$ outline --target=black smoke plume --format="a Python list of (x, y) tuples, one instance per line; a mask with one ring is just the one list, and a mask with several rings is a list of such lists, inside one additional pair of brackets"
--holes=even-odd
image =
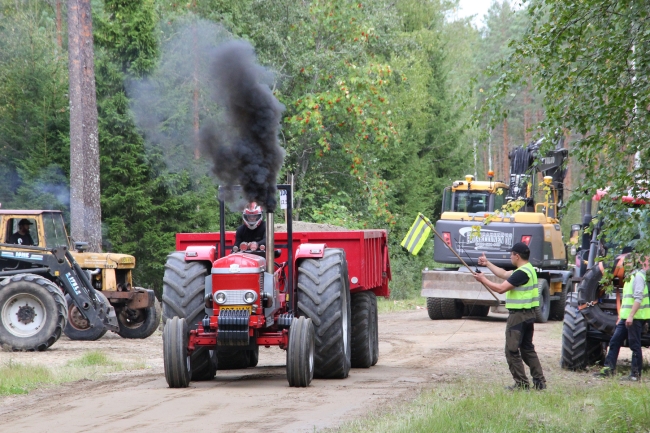
[(219, 120), (208, 123), (202, 128), (200, 137), (203, 154), (212, 158), (213, 164), (212, 170), (222, 184), (222, 199), (232, 203), (237, 196), (231, 187), (237, 185), (242, 185), (244, 199), (254, 201), (270, 212), (276, 209), (276, 190), (277, 176), (283, 162), (285, 151), (279, 144), (278, 136), (281, 117), (284, 107), (274, 96), (267, 82), (270, 73), (258, 64), (252, 46), (245, 41), (228, 41), (215, 48), (212, 69), (212, 78), (215, 88), (214, 94), (215, 100), (222, 111)]

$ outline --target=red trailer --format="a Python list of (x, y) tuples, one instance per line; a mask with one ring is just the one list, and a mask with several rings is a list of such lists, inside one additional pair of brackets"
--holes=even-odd
[[(289, 222), (286, 232), (273, 233), (273, 213), (266, 213), (266, 251), (233, 252), (235, 233), (225, 231), (222, 223), (220, 233), (181, 233), (176, 236), (176, 251), (168, 256), (163, 283), (164, 358), (166, 379), (170, 387), (186, 387), (191, 380), (211, 380), (218, 370), (253, 367), (257, 364), (260, 346), (276, 345), (287, 351), (287, 376), (290, 386), (308, 386), (313, 376), (325, 378), (343, 378), (348, 376), (350, 367), (368, 368), (378, 362), (377, 306), (376, 296), (389, 296), (388, 283), (391, 279), (386, 230), (371, 230), (324, 232), (292, 232), (291, 209), (288, 209)], [(291, 204), (291, 189), (289, 185), (278, 185), (278, 189), (285, 190)], [(224, 221), (225, 208), (221, 202), (221, 221)]]

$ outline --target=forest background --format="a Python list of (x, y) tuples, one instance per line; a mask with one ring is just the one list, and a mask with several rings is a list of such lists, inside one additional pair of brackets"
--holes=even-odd
[[(209, 49), (226, 39), (239, 38), (251, 42), (261, 63), (272, 73), (271, 85), (275, 95), (285, 106), (280, 140), (287, 153), (279, 181), (295, 176), (295, 219), (355, 228), (383, 228), (389, 230), (394, 299), (407, 298), (419, 294), (421, 269), (432, 264), (432, 242), (419, 257), (409, 256), (398, 244), (419, 211), (433, 219), (439, 217), (443, 187), (469, 173), (483, 180), (490, 168), (501, 181), (508, 177), (508, 151), (535, 138), (534, 126), (545, 117), (540, 99), (525, 81), (511, 88), (507, 100), (510, 112), (506, 119), (471, 117), (494, 81), (484, 73), (489, 65), (512, 54), (507, 41), (523, 33), (529, 17), (506, 2), (494, 1), (479, 30), (469, 19), (453, 19), (458, 1), (436, 0), (363, 1), (219, 0), (176, 2), (153, 0), (92, 0), (101, 170), (102, 233), (104, 250), (133, 254), (137, 261), (136, 284), (160, 290), (165, 257), (174, 249), (174, 233), (219, 230), (217, 184), (199, 150), (197, 137), (201, 124), (219, 112), (210, 99)], [(0, 0), (0, 171), (2, 208), (69, 210), (69, 115), (65, 4), (62, 0)], [(240, 214), (230, 213), (225, 221), (231, 230), (240, 223)], [(565, 187), (571, 190), (570, 176)]]

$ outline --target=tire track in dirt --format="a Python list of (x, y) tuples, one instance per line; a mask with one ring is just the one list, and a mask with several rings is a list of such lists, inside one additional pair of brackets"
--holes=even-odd
[[(285, 353), (277, 348), (261, 348), (259, 367), (244, 370), (220, 371), (212, 382), (193, 382), (187, 389), (168, 389), (162, 370), (162, 341), (159, 333), (145, 340), (124, 340), (111, 334), (96, 342), (74, 342), (62, 339), (49, 351), (41, 353), (0, 353), (0, 362), (12, 361), (61, 365), (89, 350), (106, 350), (110, 356), (124, 363), (144, 361), (149, 370), (113, 374), (100, 381), (86, 380), (35, 391), (25, 396), (0, 399), (0, 423), (3, 431), (78, 432), (111, 430), (137, 432), (197, 432), (208, 428), (223, 432), (308, 432), (338, 425), (343, 422), (377, 410), (387, 404), (410, 396), (441, 381), (451, 381), (468, 376), (492, 377), (505, 383), (510, 380), (503, 353), (505, 316), (498, 315), (477, 319), (449, 321), (430, 321), (425, 309), (379, 315), (380, 359), (375, 368), (351, 370), (349, 378), (342, 380), (314, 380), (308, 389), (289, 388), (285, 376)], [(557, 323), (537, 325), (535, 341), (545, 362), (559, 354)]]

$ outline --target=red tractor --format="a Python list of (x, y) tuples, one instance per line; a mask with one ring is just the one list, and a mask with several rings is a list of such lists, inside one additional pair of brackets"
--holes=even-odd
[(226, 232), (224, 222), (225, 211), (224, 202), (220, 203), (221, 224), (219, 233), (176, 234), (176, 251), (168, 256), (163, 283), (163, 342), (165, 375), (169, 386), (173, 388), (187, 387), (190, 381), (212, 380), (218, 370), (247, 368), (257, 366), (260, 346), (277, 346), (287, 351), (287, 377), (290, 387), (307, 387), (313, 378), (346, 378), (351, 367), (368, 368), (378, 362), (377, 296), (388, 296), (390, 275), (386, 230), (372, 230), (321, 232), (292, 232), (291, 185), (278, 185), (278, 189), (287, 193), (287, 231), (274, 233), (274, 213), (266, 213), (266, 251), (230, 252), (234, 243), (234, 232)]

